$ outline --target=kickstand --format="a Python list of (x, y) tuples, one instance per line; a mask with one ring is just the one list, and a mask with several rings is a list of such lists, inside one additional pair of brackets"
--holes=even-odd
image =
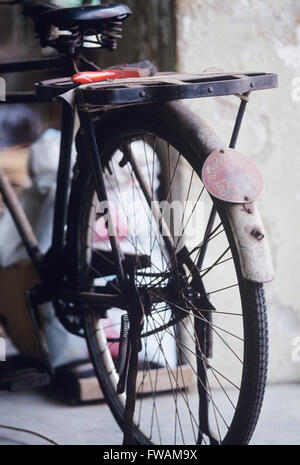
[(129, 336), (129, 363), (127, 380), (126, 387), (126, 401), (124, 413), (124, 428), (123, 445), (131, 445), (136, 444), (134, 432), (134, 415), (136, 399), (136, 384), (138, 368), (138, 353), (137, 340), (135, 337), (133, 338)]
[(141, 339), (141, 333), (143, 328), (144, 316), (144, 310), (143, 305), (135, 285), (135, 273), (133, 269), (127, 284), (128, 296), (130, 296), (130, 311), (128, 314), (130, 325), (128, 333), (129, 344), (128, 345), (127, 361), (128, 365), (127, 371), (126, 390), (126, 401), (124, 413), (124, 425), (123, 429), (124, 433), (123, 440), (123, 445), (131, 445), (136, 444), (134, 429), (134, 415), (136, 399), (136, 388), (138, 368), (138, 353), (142, 350)]

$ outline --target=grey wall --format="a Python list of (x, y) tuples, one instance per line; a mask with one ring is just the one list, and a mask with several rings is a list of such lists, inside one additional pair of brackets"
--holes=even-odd
[[(284, 0), (187, 0), (177, 0), (177, 35), (178, 71), (199, 72), (209, 67), (215, 67), (227, 70), (246, 70), (274, 72), (279, 74), (279, 89), (253, 92), (246, 113), (237, 148), (255, 162), (262, 172), (265, 183), (264, 195), (258, 202), (269, 237), (277, 277), (273, 283), (266, 285), (270, 330), (270, 359), (269, 382), (300, 381), (300, 362), (291, 354), (300, 352), (294, 344), (300, 344), (300, 275), (299, 271), (300, 249), (300, 159), (299, 155), (300, 139), (300, 103), (299, 94), (300, 72), (300, 2)], [(238, 103), (236, 96), (194, 100), (188, 104), (213, 126), (222, 139), (228, 144)]]

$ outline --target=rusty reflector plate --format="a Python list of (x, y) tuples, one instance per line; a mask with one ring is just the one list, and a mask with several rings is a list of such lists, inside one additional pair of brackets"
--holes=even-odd
[(202, 179), (209, 193), (213, 196), (224, 201), (234, 203), (245, 203), (252, 202), (258, 198), (262, 193), (263, 189), (263, 180), (260, 172), (253, 162), (249, 160), (241, 153), (233, 149), (227, 148), (211, 153), (208, 157), (205, 162), (202, 169)]

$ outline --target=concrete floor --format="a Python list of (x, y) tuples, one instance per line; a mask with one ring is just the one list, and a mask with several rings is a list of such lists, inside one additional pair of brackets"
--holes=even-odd
[[(116, 445), (122, 443), (122, 436), (107, 406), (103, 404), (76, 406), (70, 406), (52, 399), (43, 392), (33, 391), (16, 393), (0, 392), (0, 423), (15, 426), (31, 429), (47, 435), (61, 444), (91, 444)], [(250, 444), (300, 444), (300, 385), (277, 385), (268, 387), (260, 420)], [(22, 432), (9, 431), (0, 428), (0, 445), (15, 444), (47, 444), (43, 440)]]

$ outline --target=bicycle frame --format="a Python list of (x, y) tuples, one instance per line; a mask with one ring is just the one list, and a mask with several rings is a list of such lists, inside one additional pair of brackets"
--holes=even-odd
[[(133, 279), (135, 268), (125, 273), (123, 269), (123, 257), (116, 234), (109, 234), (114, 267), (121, 293), (112, 295), (105, 293), (104, 287), (96, 287), (92, 293), (69, 289), (64, 285), (68, 270), (64, 260), (65, 246), (65, 235), (68, 207), (68, 195), (70, 184), (71, 154), (74, 131), (74, 110), (65, 100), (60, 99), (62, 107), (60, 153), (58, 165), (51, 246), (46, 253), (42, 254), (35, 236), (19, 202), (4, 173), (0, 168), (0, 190), (17, 228), (30, 258), (40, 277), (42, 284), (39, 290), (34, 289), (26, 293), (28, 306), (35, 324), (34, 306), (47, 301), (53, 301), (58, 317), (65, 311), (64, 303), (82, 303), (77, 314), (81, 317), (80, 310), (89, 304), (96, 307), (99, 314), (105, 306), (123, 308), (127, 310), (130, 325), (129, 340), (129, 357), (127, 364), (128, 374), (120, 378), (116, 393), (121, 394), (126, 390), (127, 397), (124, 413), (124, 444), (132, 444), (134, 433), (133, 415), (136, 395), (136, 382), (138, 367), (138, 353), (140, 346), (144, 315), (144, 305)], [(80, 156), (86, 154), (94, 183), (94, 187), (99, 201), (108, 201), (93, 118), (91, 111), (104, 111), (108, 108), (141, 103), (165, 102), (180, 99), (204, 97), (216, 95), (237, 95), (241, 100), (229, 146), (231, 150), (235, 147), (250, 91), (274, 86), (274, 77), (265, 73), (230, 74), (217, 73), (210, 75), (186, 76), (176, 75), (174, 79), (169, 74), (164, 81), (162, 76), (154, 76), (146, 83), (142, 81), (113, 87), (103, 85), (77, 88), (82, 98), (80, 103), (76, 102), (82, 130), (86, 138), (87, 148)], [(229, 221), (241, 223), (239, 215), (242, 207), (246, 225), (242, 230), (247, 232), (246, 242), (251, 234), (258, 242), (265, 236), (257, 227), (256, 214), (252, 203), (257, 197), (250, 198), (244, 195), (242, 190), (243, 198), (233, 199), (234, 206), (226, 206)], [(71, 61), (67, 56), (0, 64), (0, 73), (19, 72), (34, 70), (59, 69), (66, 70)], [(208, 399), (206, 385), (206, 366), (203, 360), (199, 362), (202, 352), (198, 352), (197, 370), (199, 379), (198, 390), (202, 410), (199, 414), (200, 429), (198, 441), (201, 442), (200, 432), (204, 431), (212, 443), (218, 443), (211, 432), (208, 416)], [(51, 89), (52, 82), (48, 81), (48, 92), (46, 86), (38, 92), (14, 92), (7, 95), (7, 104), (20, 103), (41, 103), (53, 101), (54, 97), (63, 93), (59, 88)], [(195, 123), (190, 132), (192, 138), (195, 129), (196, 138), (204, 145), (203, 156), (206, 160), (215, 153), (224, 153), (224, 149), (218, 145), (211, 151), (213, 144), (209, 144), (210, 131), (203, 128), (202, 123)], [(196, 332), (202, 336), (200, 347), (206, 346), (204, 356), (208, 358), (211, 354), (211, 313), (209, 313), (206, 322), (200, 324), (197, 319)], [(167, 229), (165, 243), (171, 255), (175, 254), (176, 259), (181, 253), (182, 261), (190, 271), (195, 267), (185, 246), (177, 252)], [(126, 153), (126, 143), (123, 156), (131, 161), (132, 170), (140, 185), (147, 202), (151, 204), (151, 197), (148, 193), (146, 183), (131, 153)], [(192, 282), (201, 298), (201, 308), (214, 310), (209, 301), (201, 276), (196, 273), (193, 277)], [(197, 261), (197, 267), (202, 268), (207, 243), (205, 239), (210, 237), (218, 207), (214, 205), (211, 210), (209, 220), (204, 237), (204, 245)], [(239, 251), (243, 272), (247, 275), (248, 251), (252, 251), (245, 241)], [(262, 282), (261, 276), (257, 277), (257, 261), (246, 277), (250, 280)], [(238, 249), (241, 232), (238, 224), (233, 229), (236, 233), (236, 244)], [(46, 354), (44, 354), (45, 365), (50, 373), (51, 367)], [(266, 255), (263, 244), (260, 254), (264, 263)], [(252, 224), (247, 215), (252, 215), (256, 225)], [(164, 230), (161, 214), (159, 222)], [(229, 204), (229, 199), (220, 199)], [(174, 113), (178, 117), (180, 109)]]
[[(60, 70), (66, 70), (66, 58), (63, 56), (56, 56), (58, 57), (42, 58), (40, 59), (24, 60), (8, 62), (0, 62), (0, 74), (14, 73), (43, 70), (49, 70), (53, 69)], [(19, 103), (41, 103), (46, 101), (43, 100), (36, 95), (34, 91), (12, 92), (6, 94), (6, 104)]]

